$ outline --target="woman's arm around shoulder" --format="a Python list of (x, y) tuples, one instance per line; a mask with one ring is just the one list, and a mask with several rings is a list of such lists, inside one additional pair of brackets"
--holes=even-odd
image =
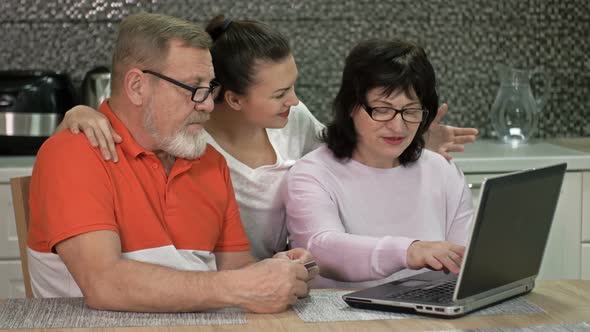
[(118, 161), (118, 156), (116, 152), (115, 144), (119, 143), (123, 140), (114, 130), (106, 116), (90, 107), (83, 105), (78, 105), (66, 112), (63, 120), (56, 129), (56, 133), (67, 128), (73, 133), (78, 134), (81, 130), (85, 134), (91, 146), (100, 149), (102, 155), (105, 160), (109, 160)]

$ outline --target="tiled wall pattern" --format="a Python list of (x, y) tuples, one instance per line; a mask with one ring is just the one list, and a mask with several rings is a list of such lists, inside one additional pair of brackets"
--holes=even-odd
[(143, 11), (156, 12), (178, 16), (204, 24), (208, 18), (220, 13), (233, 18), (247, 18), (265, 21), (287, 35), (291, 40), (299, 68), (298, 95), (318, 117), (325, 122), (330, 116), (330, 103), (337, 90), (344, 57), (349, 49), (358, 41), (370, 37), (400, 37), (417, 42), (425, 47), (437, 72), (441, 98), (451, 106), (445, 122), (463, 126), (479, 127), (484, 137), (494, 135), (488, 115), (499, 85), (495, 66), (501, 63), (530, 68), (541, 66), (551, 76), (550, 99), (540, 118), (538, 137), (590, 136), (590, 1), (584, 0), (452, 0), (204, 0), (1, 0), (0, 5), (0, 69), (50, 69), (70, 72), (76, 82), (80, 82), (85, 72), (95, 66), (110, 63), (110, 55), (118, 23), (127, 14)]

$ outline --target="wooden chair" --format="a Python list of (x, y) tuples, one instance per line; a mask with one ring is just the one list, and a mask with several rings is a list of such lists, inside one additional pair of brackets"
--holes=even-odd
[(30, 176), (20, 177), (10, 179), (16, 225), (21, 261), (26, 297), (31, 298), (33, 297), (29, 271), (28, 267), (27, 246), (27, 238), (29, 219), (29, 194)]

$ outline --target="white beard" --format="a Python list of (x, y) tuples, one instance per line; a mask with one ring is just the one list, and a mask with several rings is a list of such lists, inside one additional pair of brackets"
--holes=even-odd
[(180, 129), (175, 134), (165, 137), (161, 137), (154, 125), (153, 120), (153, 110), (149, 104), (144, 115), (144, 125), (154, 140), (158, 144), (158, 148), (177, 158), (182, 158), (192, 160), (201, 156), (205, 151), (207, 144), (205, 131), (202, 129), (194, 133), (189, 133), (187, 126), (193, 122), (203, 122), (202, 119), (208, 119), (208, 114), (204, 113), (190, 117), (182, 125)]
[(206, 137), (204, 130), (202, 129), (195, 133), (189, 133), (186, 127), (183, 127), (180, 131), (173, 136), (161, 139), (160, 144), (160, 148), (174, 157), (192, 160), (198, 158), (204, 153), (207, 144)]

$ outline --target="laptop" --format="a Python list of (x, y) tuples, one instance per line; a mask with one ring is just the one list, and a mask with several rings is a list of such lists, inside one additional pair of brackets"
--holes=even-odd
[(472, 230), (459, 275), (449, 274), (439, 271), (430, 271), (345, 295), (342, 297), (351, 307), (454, 317), (460, 316), (480, 308), (529, 292), (533, 289), (540, 268), (566, 169), (566, 162), (556, 165), (511, 173), (487, 179), (483, 182)]

